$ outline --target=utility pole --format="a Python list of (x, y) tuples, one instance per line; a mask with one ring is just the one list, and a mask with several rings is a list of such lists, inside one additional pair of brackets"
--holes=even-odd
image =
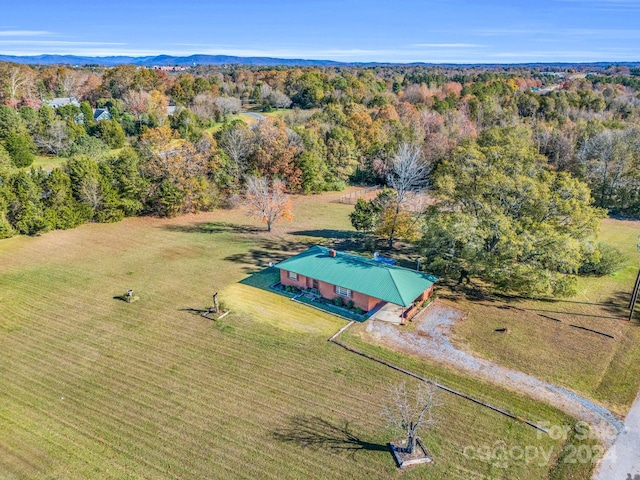
[[(629, 318), (628, 320), (631, 321), (632, 320), (640, 289), (640, 268), (638, 272), (628, 308), (630, 309)], [(640, 235), (638, 235), (638, 239), (637, 248), (640, 253)]]

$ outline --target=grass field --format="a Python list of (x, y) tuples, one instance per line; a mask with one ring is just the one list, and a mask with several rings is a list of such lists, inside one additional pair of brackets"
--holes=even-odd
[(56, 167), (60, 167), (69, 159), (65, 157), (46, 156), (37, 155), (33, 163), (29, 168), (42, 168), (45, 170), (50, 171)]
[[(236, 120), (241, 120), (250, 127), (257, 122), (257, 119), (251, 115), (244, 113), (238, 113), (240, 114), (230, 115), (227, 117), (227, 121), (230, 122)], [(225, 122), (217, 122), (213, 125), (205, 130), (211, 132), (209, 133), (214, 133), (221, 129)]]
[[(33, 238), (19, 237), (0, 241), (0, 479), (277, 478), (341, 478), (506, 479), (585, 478), (591, 466), (584, 464), (568, 470), (559, 457), (566, 442), (538, 434), (536, 430), (455, 396), (444, 396), (439, 426), (424, 439), (437, 461), (399, 475), (385, 444), (393, 437), (380, 414), (387, 386), (405, 379), (400, 374), (344, 350), (325, 340), (346, 322), (255, 286), (271, 281), (262, 268), (315, 242), (342, 242), (352, 206), (337, 204), (338, 193), (295, 199), (295, 223), (268, 235), (236, 209), (168, 220), (140, 218), (107, 225), (94, 224)], [(571, 425), (571, 419), (554, 409), (439, 367), (363, 344), (373, 352), (536, 421)], [(506, 462), (463, 454), (467, 448), (502, 446), (550, 450), (550, 462), (517, 460)], [(215, 290), (233, 312), (218, 323), (206, 320), (193, 312), (210, 305)], [(140, 300), (130, 305), (114, 298), (131, 287)]]
[[(493, 300), (471, 301), (461, 296), (451, 297), (469, 316), (454, 331), (459, 346), (472, 350), (479, 355), (571, 389), (594, 399), (617, 413), (624, 415), (640, 389), (640, 323), (636, 320), (628, 322), (627, 306), (640, 259), (636, 250), (637, 236), (640, 232), (640, 221), (603, 220), (600, 239), (621, 249), (629, 257), (626, 267), (607, 277), (588, 277), (579, 279), (578, 295), (564, 300), (534, 300), (494, 298)], [(614, 339), (570, 327), (570, 323), (614, 335)], [(509, 329), (509, 335), (501, 335), (493, 330), (505, 327)], [(562, 324), (538, 315), (548, 315), (561, 320)], [(502, 308), (506, 304), (523, 310), (506, 310)]]

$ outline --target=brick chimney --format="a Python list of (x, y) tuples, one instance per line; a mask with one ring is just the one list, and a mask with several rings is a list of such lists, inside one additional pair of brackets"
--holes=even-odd
[(336, 257), (337, 253), (335, 249), (330, 249), (329, 252), (329, 256), (332, 257)]

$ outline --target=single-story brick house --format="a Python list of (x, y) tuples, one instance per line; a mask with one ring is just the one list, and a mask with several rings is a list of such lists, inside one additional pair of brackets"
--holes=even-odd
[(280, 284), (287, 286), (294, 286), (300, 288), (316, 289), (322, 297), (331, 300), (337, 297), (343, 297), (345, 302), (352, 300), (354, 305), (367, 312), (387, 302), (404, 307), (410, 307), (405, 312), (415, 305), (429, 298), (433, 293), (433, 287), (438, 277), (382, 262), (375, 259), (340, 252), (316, 245), (301, 253), (279, 263), (274, 266), (280, 269)]

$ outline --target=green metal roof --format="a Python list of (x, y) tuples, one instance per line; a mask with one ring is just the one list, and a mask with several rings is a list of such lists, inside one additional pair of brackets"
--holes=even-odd
[(329, 255), (330, 249), (316, 245), (303, 252), (275, 265), (278, 268), (292, 272), (368, 295), (391, 303), (403, 306), (409, 306), (416, 298), (437, 281), (437, 277), (412, 270), (384, 263), (371, 259), (341, 252), (337, 252), (335, 258)]

